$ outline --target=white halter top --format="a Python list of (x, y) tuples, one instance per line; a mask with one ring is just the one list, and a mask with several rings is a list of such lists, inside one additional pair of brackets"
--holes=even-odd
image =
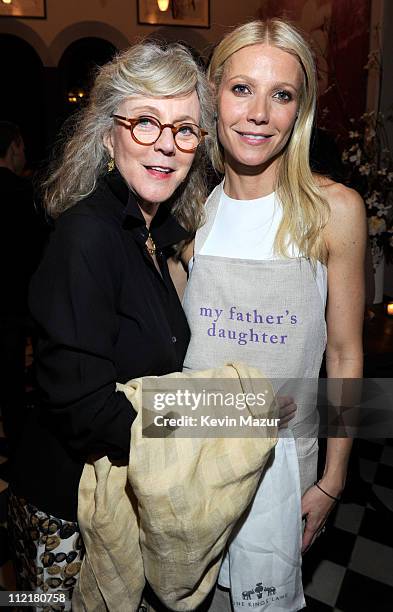
[[(281, 259), (274, 252), (274, 242), (282, 217), (283, 212), (281, 204), (274, 192), (266, 196), (250, 200), (239, 200), (229, 197), (222, 188), (219, 205), (212, 228), (200, 251), (200, 255), (209, 255), (233, 258), (256, 260), (270, 260)], [(316, 282), (324, 307), (327, 293), (326, 269), (321, 263), (317, 261), (316, 272)], [(299, 257), (299, 252), (295, 245), (289, 245), (289, 257)]]

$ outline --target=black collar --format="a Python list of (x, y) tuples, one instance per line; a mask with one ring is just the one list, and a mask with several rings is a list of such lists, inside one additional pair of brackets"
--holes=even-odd
[[(119, 171), (115, 168), (112, 172), (106, 174), (104, 180), (112, 193), (122, 205), (122, 215), (124, 219), (123, 225), (140, 229), (147, 239), (147, 230), (144, 217), (139, 206), (135, 195), (129, 188)], [(189, 232), (182, 227), (171, 213), (166, 204), (162, 202), (152, 222), (150, 230), (156, 244), (161, 248), (177, 243), (190, 237)]]

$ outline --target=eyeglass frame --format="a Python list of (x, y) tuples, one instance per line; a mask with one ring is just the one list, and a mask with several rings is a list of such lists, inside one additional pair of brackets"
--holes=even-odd
[[(118, 115), (119, 114), (112, 113), (110, 117), (130, 122), (130, 131), (132, 139), (138, 144), (144, 146), (151, 146), (157, 142), (161, 136), (164, 129), (166, 128), (170, 128), (173, 135), (174, 143), (177, 149), (186, 153), (194, 153), (198, 147), (204, 140), (205, 136), (209, 133), (196, 124), (189, 122), (182, 123), (177, 127), (173, 124), (163, 124), (155, 117), (147, 115), (143, 115), (137, 118), (130, 118)], [(144, 143), (138, 140), (134, 134), (133, 131), (138, 122), (144, 118), (153, 119), (159, 126), (160, 132), (156, 139), (150, 143)], [(198, 144), (192, 149), (184, 149), (177, 144), (176, 139), (176, 135), (183, 125), (191, 125), (197, 127), (200, 131), (201, 135)]]

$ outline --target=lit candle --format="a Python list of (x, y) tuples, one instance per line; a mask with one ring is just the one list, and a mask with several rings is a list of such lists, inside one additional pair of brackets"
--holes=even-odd
[(391, 302), (387, 304), (387, 308), (386, 311), (388, 316), (392, 316), (393, 318), (393, 302)]

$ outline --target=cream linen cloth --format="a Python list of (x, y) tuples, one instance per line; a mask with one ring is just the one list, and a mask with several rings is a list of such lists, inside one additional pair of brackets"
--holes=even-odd
[[(169, 608), (180, 611), (193, 610), (199, 605), (215, 585), (226, 544), (235, 524), (251, 502), (270, 452), (277, 441), (277, 427), (268, 427), (262, 437), (187, 438), (175, 437), (149, 438), (142, 436), (142, 392), (145, 379), (139, 377), (124, 385), (118, 384), (118, 390), (125, 393), (137, 412), (131, 431), (131, 447), (128, 467), (112, 465), (106, 456), (84, 466), (79, 488), (78, 519), (86, 549), (78, 583), (74, 591), (73, 610), (93, 612), (110, 611), (135, 612), (139, 606), (146, 578), (160, 600)], [(278, 418), (278, 411), (271, 386), (258, 369), (241, 364), (230, 364), (220, 368), (188, 373), (176, 373), (154, 379), (165, 389), (165, 379), (181, 378), (192, 383), (192, 379), (231, 379), (231, 392), (236, 387), (237, 393), (268, 391), (269, 400), (264, 407), (247, 405), (242, 414), (257, 417)]]

